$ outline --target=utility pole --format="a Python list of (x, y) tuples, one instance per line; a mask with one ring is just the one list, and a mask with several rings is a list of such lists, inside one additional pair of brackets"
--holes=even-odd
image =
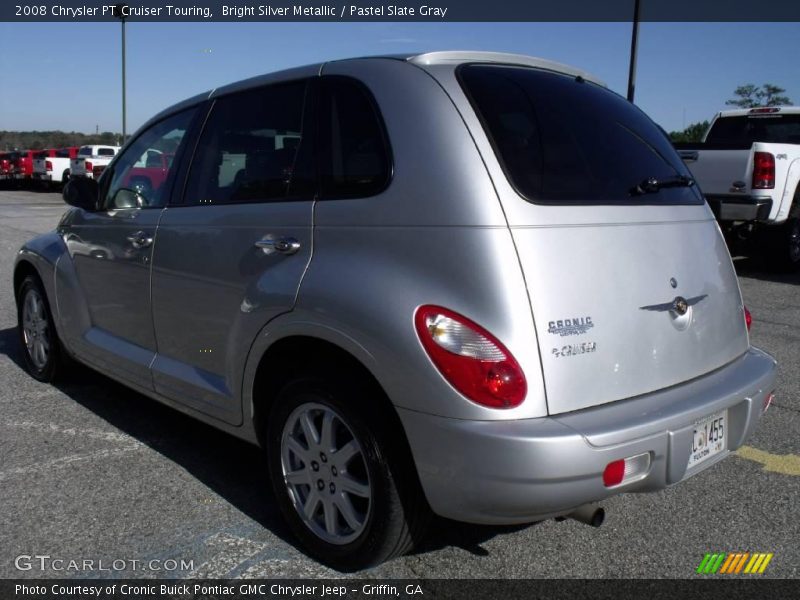
[(634, 12), (632, 34), (628, 84), (628, 89), (627, 98), (629, 102), (634, 103), (635, 84), (638, 40), (639, 22), (639, 18), (640, 0), (634, 0)]
[(122, 63), (122, 142), (124, 145), (126, 138), (126, 41), (125, 34), (126, 14), (128, 6), (125, 4), (118, 4), (113, 7), (113, 16), (120, 19), (121, 23)]

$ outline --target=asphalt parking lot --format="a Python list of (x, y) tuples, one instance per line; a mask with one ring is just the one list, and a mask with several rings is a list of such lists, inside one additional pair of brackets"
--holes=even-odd
[[(16, 332), (16, 315), (11, 282), (14, 254), (26, 239), (53, 228), (65, 208), (59, 194), (27, 191), (0, 191), (0, 577), (335, 577), (340, 576), (300, 553), (278, 515), (259, 450), (180, 414), (88, 370), (77, 373), (73, 381), (54, 387), (37, 382), (25, 374)], [(776, 401), (747, 447), (715, 468), (658, 494), (620, 496), (605, 503), (607, 523), (598, 530), (574, 521), (548, 521), (524, 527), (488, 528), (437, 520), (423, 546), (414, 553), (359, 575), (377, 578), (537, 577), (692, 578), (705, 553), (742, 551), (775, 553), (764, 577), (800, 578), (800, 279), (800, 275), (778, 275), (761, 272), (746, 259), (736, 261), (745, 300), (754, 317), (752, 342), (777, 357), (781, 368)], [(53, 559), (93, 561), (86, 570), (65, 572), (53, 569)], [(45, 554), (50, 560), (17, 558)]]

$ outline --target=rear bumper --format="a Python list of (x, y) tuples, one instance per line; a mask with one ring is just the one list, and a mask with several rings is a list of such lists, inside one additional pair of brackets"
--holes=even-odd
[(764, 221), (768, 220), (772, 207), (772, 199), (768, 197), (736, 196), (707, 196), (706, 199), (713, 213), (719, 221)]
[[(637, 398), (547, 418), (507, 421), (472, 421), (444, 418), (402, 409), (398, 410), (409, 440), (425, 495), (435, 513), (456, 520), (478, 523), (521, 523), (565, 514), (585, 503), (599, 501), (622, 492), (649, 492), (666, 488), (711, 466), (742, 445), (753, 432), (762, 413), (764, 397), (774, 389), (777, 363), (768, 355), (753, 347), (743, 356), (719, 370), (687, 383)], [(693, 436), (693, 424), (699, 419), (727, 409), (727, 448), (721, 453), (687, 471)], [(613, 488), (603, 487), (602, 470), (609, 462), (650, 452), (650, 469), (642, 479)]]

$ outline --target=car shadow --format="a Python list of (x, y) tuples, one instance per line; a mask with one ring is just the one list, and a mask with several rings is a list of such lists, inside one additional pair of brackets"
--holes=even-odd
[(735, 257), (733, 263), (738, 276), (745, 277), (762, 281), (800, 285), (800, 270), (794, 272), (790, 272), (768, 269), (763, 260), (756, 257)]
[[(115, 428), (151, 448), (180, 466), (248, 516), (266, 527), (286, 541), (292, 542), (290, 531), (284, 524), (269, 487), (265, 462), (258, 448), (157, 402), (84, 366), (75, 364), (64, 381), (54, 386), (74, 401), (103, 419)], [(6, 355), (20, 370), (17, 377), (30, 377), (25, 371), (22, 353), (15, 328), (0, 329), (0, 355)]]
[[(117, 429), (149, 447), (180, 466), (243, 513), (301, 552), (292, 533), (281, 515), (268, 479), (266, 462), (259, 448), (176, 411), (86, 367), (76, 364), (66, 380), (55, 385), (61, 392)], [(530, 525), (494, 526), (465, 524), (437, 517), (433, 519), (424, 537), (412, 553), (418, 555), (450, 547), (457, 547), (476, 556), (486, 556), (490, 553), (480, 545), (498, 535), (521, 530)], [(17, 377), (28, 377), (16, 328), (0, 329), (0, 355), (6, 355), (20, 370)]]

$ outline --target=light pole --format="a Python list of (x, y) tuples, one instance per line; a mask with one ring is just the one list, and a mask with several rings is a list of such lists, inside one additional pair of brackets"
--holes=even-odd
[(126, 51), (125, 28), (126, 17), (125, 14), (128, 7), (126, 4), (118, 4), (113, 7), (113, 16), (120, 19), (121, 23), (122, 63), (122, 145), (124, 145), (126, 138)]
[(635, 4), (634, 8), (633, 27), (632, 31), (631, 50), (629, 70), (628, 89), (627, 98), (629, 102), (633, 103), (634, 101), (637, 54), (639, 24), (639, 12), (640, 0), (634, 0)]

